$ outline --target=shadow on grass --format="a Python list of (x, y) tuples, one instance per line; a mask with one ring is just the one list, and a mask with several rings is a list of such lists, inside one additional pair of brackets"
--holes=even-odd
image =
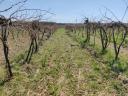
[(122, 73), (128, 71), (128, 63), (126, 62), (120, 61), (119, 59), (117, 60), (113, 60), (109, 62), (110, 66), (112, 70), (113, 71), (119, 74), (120, 73)]
[(4, 84), (10, 81), (10, 79), (6, 79), (4, 80), (0, 80), (0, 86), (4, 86)]
[(105, 54), (109, 51), (107, 50), (103, 50), (98, 54), (103, 55)]

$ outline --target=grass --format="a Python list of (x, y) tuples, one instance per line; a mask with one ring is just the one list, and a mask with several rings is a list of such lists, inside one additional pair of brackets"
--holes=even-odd
[[(11, 62), (14, 63), (13, 71), (14, 75), (13, 79), (9, 82), (5, 83), (5, 86), (1, 85), (0, 88), (0, 95), (3, 96), (39, 96), (37, 95), (44, 96), (121, 96), (125, 95), (127, 96), (128, 89), (124, 87), (122, 81), (118, 79), (117, 74), (112, 71), (110, 67), (103, 63), (99, 62), (93, 58), (87, 50), (83, 49), (81, 49), (78, 43), (67, 35), (64, 29), (58, 29), (55, 33), (49, 40), (44, 43), (42, 47), (37, 54), (34, 54), (32, 58), (31, 64), (21, 66), (16, 62)], [(20, 58), (22, 59), (22, 55), (21, 55), (17, 57), (15, 61), (19, 61), (19, 57)]]
[[(98, 33), (95, 39), (96, 42), (94, 46), (93, 42), (94, 44), (93, 38), (94, 40), (93, 36), (91, 36), (90, 43), (88, 44), (85, 43), (87, 42), (83, 42), (87, 39), (83, 37), (82, 36), (82, 31), (80, 35), (80, 32), (78, 36), (76, 32), (76, 34), (72, 34), (72, 37), (77, 39), (75, 40), (81, 45), (82, 49), (84, 45), (85, 46), (89, 48), (90, 49), (94, 50), (98, 55), (98, 57), (101, 57), (98, 59), (103, 59), (101, 60), (110, 63), (107, 65), (111, 65), (113, 63), (113, 64), (114, 65), (110, 66), (116, 68), (117, 72), (122, 72), (126, 74), (128, 77), (127, 72), (128, 74), (128, 63), (127, 65), (128, 61), (127, 63), (128, 60), (126, 54), (127, 54), (127, 50), (122, 48), (121, 49), (119, 56), (119, 59), (117, 63), (116, 61), (116, 65), (114, 61), (114, 64), (113, 61), (115, 56), (114, 51), (114, 49), (112, 43), (110, 43), (108, 47), (105, 51), (105, 52), (100, 51), (102, 50), (101, 47), (102, 49), (101, 43), (99, 38), (101, 37), (98, 38)], [(118, 38), (118, 44), (121, 40), (121, 38)], [(119, 37), (121, 37), (120, 35)]]

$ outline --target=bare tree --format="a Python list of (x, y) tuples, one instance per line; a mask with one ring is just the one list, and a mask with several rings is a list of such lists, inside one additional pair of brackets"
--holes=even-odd
[(86, 38), (85, 42), (88, 43), (90, 42), (90, 24), (88, 19), (87, 17), (84, 23), (86, 27), (85, 26)]
[[(8, 36), (9, 34), (8, 29), (12, 24), (14, 21), (14, 20), (18, 21), (19, 18), (20, 20), (22, 16), (23, 18), (23, 13), (25, 13), (26, 15), (27, 11), (43, 12), (42, 13), (44, 12), (45, 13), (40, 15), (33, 17), (35, 16), (29, 16), (31, 17), (27, 18), (26, 17), (21, 20), (24, 20), (25, 22), (25, 19), (33, 19), (31, 18), (35, 19), (40, 18), (48, 13), (53, 14), (51, 13), (50, 12), (46, 10), (36, 9), (22, 9), (24, 4), (29, 0), (21, 0), (13, 4), (9, 7), (0, 11), (0, 14), (7, 12), (11, 10), (16, 7), (17, 8), (13, 13), (12, 11), (10, 15), (7, 19), (5, 16), (1, 15), (0, 16), (0, 23), (1, 31), (1, 35), (0, 39), (1, 39), (3, 45), (3, 49), (6, 63), (7, 75), (7, 80), (10, 80), (12, 77), (13, 76), (10, 63), (9, 58), (9, 51), (8, 40)], [(25, 61), (28, 63), (30, 62), (32, 54), (38, 51), (38, 44), (37, 40), (38, 36), (37, 37), (38, 33), (39, 29), (38, 29), (39, 27), (36, 21), (33, 21), (31, 26), (31, 30), (33, 31), (30, 32), (31, 42), (29, 50), (27, 57)], [(0, 3), (0, 4), (5, 1), (6, 0), (1, 0)], [(21, 15), (19, 16), (16, 15), (19, 13), (21, 13)]]
[(98, 25), (100, 26), (98, 26), (99, 30), (100, 36), (102, 47), (102, 51), (104, 54), (104, 52), (108, 46), (108, 36), (106, 30), (105, 31), (104, 26), (99, 23)]
[[(112, 32), (113, 42), (115, 53), (115, 60), (119, 59), (118, 58), (119, 52), (120, 54), (120, 48), (121, 50), (122, 44), (123, 44), (128, 33), (127, 31), (127, 27), (122, 23), (120, 22), (116, 22), (118, 23), (113, 23), (112, 28)], [(119, 44), (117, 43), (118, 41), (118, 34), (116, 37), (116, 30), (117, 32), (116, 28), (123, 28), (124, 29), (122, 33), (122, 38)], [(119, 31), (119, 30), (118, 29), (118, 31)]]
[(8, 36), (9, 32), (8, 34), (8, 28), (11, 24), (11, 20), (10, 19), (6, 19), (3, 15), (2, 17), (1, 15), (0, 20), (1, 34), (1, 39), (0, 37), (1, 41), (2, 41), (4, 54), (6, 63), (7, 75), (7, 80), (10, 80), (13, 75), (12, 72), (10, 63), (8, 55), (9, 55), (8, 41), (7, 38), (8, 40)]

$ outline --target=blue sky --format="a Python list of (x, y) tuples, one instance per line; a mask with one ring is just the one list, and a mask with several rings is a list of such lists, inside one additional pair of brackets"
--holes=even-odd
[[(38, 8), (47, 10), (51, 9), (49, 10), (57, 15), (53, 15), (49, 20), (49, 21), (62, 22), (80, 22), (83, 20), (81, 19), (85, 17), (85, 16), (90, 18), (91, 19), (100, 19), (102, 16), (101, 12), (102, 12), (104, 15), (105, 11), (105, 8), (103, 7), (106, 7), (110, 9), (112, 10), (110, 11), (113, 11), (117, 18), (121, 19), (122, 15), (123, 16), (126, 6), (124, 2), (124, 0), (28, 0), (28, 3), (26, 5), (27, 8)], [(110, 12), (107, 12), (107, 16), (110, 17), (115, 20), (115, 19), (111, 14)], [(128, 20), (128, 16), (126, 13), (125, 21)], [(4, 8), (6, 6), (1, 4), (1, 8), (0, 9)], [(18, 1), (16, 0), (7, 0), (10, 1)], [(7, 7), (9, 4), (8, 2), (8, 4), (6, 3)], [(100, 9), (101, 11), (100, 13)]]

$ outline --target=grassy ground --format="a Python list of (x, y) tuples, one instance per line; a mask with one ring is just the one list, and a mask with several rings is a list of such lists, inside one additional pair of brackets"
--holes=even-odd
[[(44, 43), (44, 45), (40, 49), (39, 53), (34, 55), (31, 64), (21, 66), (15, 62), (13, 62), (13, 67), (14, 77), (11, 81), (6, 83), (3, 86), (1, 83), (0, 90), (0, 96), (128, 96), (128, 90), (127, 85), (124, 85), (116, 73), (115, 73), (105, 64), (98, 62), (91, 56), (87, 50), (83, 49), (80, 48), (79, 44), (67, 35), (64, 29), (59, 29), (48, 41)], [(17, 58), (14, 59), (18, 59), (18, 56)]]
[(111, 41), (105, 52), (104, 53), (103, 55), (102, 51), (102, 47), (100, 37), (97, 33), (97, 36), (95, 38), (95, 46), (94, 43), (94, 38), (92, 35), (89, 43), (89, 44), (83, 42), (87, 39), (84, 36), (83, 38), (81, 34), (78, 35), (78, 31), (75, 35), (73, 34), (70, 35), (72, 36), (70, 37), (75, 38), (76, 41), (80, 43), (78, 44), (81, 44), (82, 47), (82, 45), (86, 45), (85, 47), (89, 49), (90, 50), (95, 51), (93, 52), (97, 53), (97, 56), (95, 56), (99, 58), (96, 58), (101, 60), (99, 61), (107, 62), (110, 66), (111, 64), (112, 69), (113, 69), (117, 72), (122, 74), (127, 75), (128, 78), (128, 59), (127, 57), (128, 53), (127, 48), (125, 48), (121, 47), (119, 56), (119, 60), (118, 61), (113, 63), (114, 57), (115, 59), (115, 55), (114, 46), (112, 42)]

